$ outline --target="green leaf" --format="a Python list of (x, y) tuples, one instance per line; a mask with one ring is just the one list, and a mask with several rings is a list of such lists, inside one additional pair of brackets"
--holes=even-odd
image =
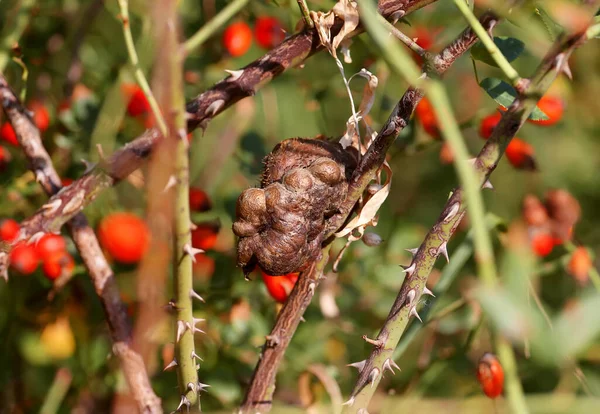
[[(508, 61), (511, 62), (519, 57), (525, 49), (524, 44), (521, 40), (515, 38), (502, 36), (504, 37), (494, 37), (494, 42), (498, 48)], [(475, 59), (483, 62), (494, 67), (498, 67), (496, 63), (485, 47), (481, 42), (477, 42), (471, 49), (471, 56)]]
[[(516, 97), (516, 92), (514, 88), (503, 80), (496, 78), (487, 78), (481, 81), (480, 85), (488, 94), (493, 99), (500, 105), (506, 108), (510, 106)], [(530, 114), (529, 119), (534, 120), (546, 120), (550, 118), (536, 105), (532, 113)]]

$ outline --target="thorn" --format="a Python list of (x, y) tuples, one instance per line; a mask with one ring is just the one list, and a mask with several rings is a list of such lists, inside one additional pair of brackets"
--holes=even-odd
[(562, 69), (562, 73), (563, 73), (570, 79), (568, 80), (573, 80), (572, 72), (571, 71), (568, 61), (567, 61), (563, 64)]
[(165, 193), (166, 193), (177, 184), (178, 180), (177, 179), (174, 175), (171, 175), (168, 180), (167, 185), (166, 183), (165, 187), (162, 192)]
[(494, 190), (494, 188), (489, 179), (485, 181), (482, 187), (483, 189), (487, 189)]
[(447, 248), (447, 243), (445, 240), (439, 247), (437, 252), (439, 256), (441, 253), (445, 258), (448, 264), (449, 262), (449, 258)]
[(474, 158), (468, 159), (467, 162), (472, 165), (474, 165), (476, 163), (477, 159), (476, 157)]
[(314, 295), (316, 287), (316, 284), (313, 282), (312, 281), (309, 285), (309, 290), (312, 296), (313, 295)]
[(353, 396), (351, 397), (349, 397), (351, 398), (342, 404), (342, 405), (347, 406), (351, 406), (353, 405), (355, 401), (355, 397)]
[(373, 369), (369, 374), (368, 380), (371, 384), (371, 387), (373, 387), (380, 373), (380, 369), (378, 368), (373, 368)]
[(190, 407), (191, 403), (190, 402), (186, 397), (185, 395), (182, 395), (180, 403), (177, 408), (176, 411), (180, 411), (183, 406), (185, 405), (187, 409), (187, 412), (189, 412)]
[(412, 304), (416, 296), (416, 291), (413, 289), (411, 289), (407, 294), (407, 299), (409, 304)]
[(27, 244), (32, 244), (37, 245), (37, 242), (46, 234), (43, 232), (38, 232), (31, 236), (27, 242)]
[(62, 204), (62, 200), (60, 199), (56, 199), (52, 201), (43, 205), (42, 205), (41, 209), (44, 210), (44, 214), (52, 214), (57, 211), (57, 210)]
[(417, 248), (407, 249), (404, 250), (408, 252), (414, 257), (417, 253), (419, 249), (418, 246)]
[(414, 263), (413, 263), (409, 266), (400, 266), (404, 269), (403, 272), (410, 276), (411, 275), (413, 274), (416, 268), (416, 264)]
[(413, 306), (410, 311), (410, 315), (415, 316), (422, 324), (423, 322), (421, 318), (418, 314), (416, 308), (416, 306)]
[(190, 291), (190, 296), (192, 299), (196, 299), (201, 301), (201, 302), (205, 303), (205, 300), (197, 293), (192, 289)]
[(187, 385), (187, 390), (189, 390), (193, 392), (194, 393), (196, 393), (196, 386), (193, 382), (189, 382)]
[(197, 263), (196, 262), (195, 254), (200, 254), (206, 252), (202, 249), (194, 248), (191, 244), (187, 243), (186, 242), (183, 249), (186, 254), (190, 256), (193, 263)]
[(84, 159), (81, 159), (81, 162), (84, 164), (85, 168), (83, 175), (87, 175), (90, 172), (96, 167), (96, 163), (92, 163)]
[(174, 357), (173, 361), (168, 364), (163, 370), (163, 372), (178, 365), (177, 361)]
[(203, 322), (207, 319), (197, 318), (192, 318), (194, 326), (195, 325), (198, 323)]
[(242, 70), (227, 70), (227, 69), (224, 71), (231, 75), (231, 77), (228, 77), (227, 80), (230, 81), (236, 81), (242, 75), (244, 71)]
[(197, 392), (199, 393), (210, 387), (210, 385), (199, 382), (198, 381), (197, 388)]
[(197, 359), (198, 359), (198, 360), (203, 362), (204, 360), (194, 352), (196, 351), (194, 350), (191, 352), (191, 356), (192, 360)]
[(172, 312), (180, 310), (181, 308), (177, 306), (175, 301), (173, 300), (175, 299), (171, 299), (168, 303), (168, 304), (163, 307), (165, 309), (168, 311)]
[(178, 343), (187, 328), (187, 326), (185, 322), (181, 320), (179, 320), (177, 321), (177, 325), (176, 342)]
[(453, 203), (445, 217), (444, 216), (443, 222), (448, 222), (455, 217), (458, 212), (460, 208), (460, 203), (458, 202), (454, 203)]
[(96, 147), (100, 160), (105, 160), (105, 156), (102, 145), (99, 142), (96, 146)]
[(191, 222), (190, 223), (190, 230), (192, 231), (197, 229), (198, 227), (195, 223)]
[(392, 366), (390, 362), (392, 360), (389, 358), (387, 358), (384, 362), (382, 369), (384, 375), (387, 370), (388, 370), (394, 375), (395, 375), (395, 371), (394, 371)]
[(369, 414), (367, 410), (368, 409), (362, 408), (358, 410), (357, 413), (358, 414)]
[(380, 339), (376, 340), (371, 339), (366, 336), (368, 335), (363, 335), (362, 338), (364, 341), (378, 348), (380, 348), (384, 346), (384, 341)]
[(306, 321), (302, 315), (300, 318), (301, 323), (302, 322), (306, 322)]
[(222, 99), (218, 99), (210, 104), (205, 111), (205, 114), (210, 117), (212, 117), (218, 113), (223, 107), (225, 105), (225, 101)]
[(363, 361), (354, 362), (356, 363), (347, 364), (347, 366), (356, 368), (359, 372), (362, 371), (366, 364), (366, 360), (361, 360)]
[(424, 294), (431, 295), (429, 296), (435, 297), (435, 296), (431, 290), (425, 286), (423, 290), (423, 294)]

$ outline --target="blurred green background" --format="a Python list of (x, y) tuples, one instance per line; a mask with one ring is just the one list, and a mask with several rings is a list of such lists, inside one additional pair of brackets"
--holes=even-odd
[[(205, 190), (213, 201), (212, 211), (194, 214), (194, 221), (219, 219), (222, 225), (215, 248), (207, 253), (206, 266), (196, 268), (195, 288), (208, 302), (195, 308), (195, 317), (206, 318), (206, 334), (196, 338), (197, 353), (204, 359), (198, 375), (212, 387), (201, 396), (204, 411), (230, 410), (239, 404), (278, 308), (256, 273), (249, 284), (235, 265), (235, 241), (230, 229), (239, 192), (258, 184), (263, 158), (277, 142), (290, 137), (341, 136), (352, 110), (338, 69), (330, 54), (320, 53), (266, 85), (256, 95), (237, 104), (193, 134), (191, 149), (191, 184)], [(374, 249), (356, 241), (342, 259), (338, 275), (326, 274), (332, 283), (324, 283), (295, 335), (277, 376), (277, 403), (298, 407), (313, 403), (330, 413), (328, 392), (313, 375), (301, 381), (308, 367), (319, 363), (347, 397), (356, 379), (356, 370), (345, 365), (366, 358), (371, 348), (360, 336), (376, 336), (404, 279), (398, 265), (410, 263), (410, 255), (404, 249), (417, 247), (440, 212), (452, 188), (458, 184), (453, 165), (440, 162), (441, 142), (431, 138), (414, 119), (389, 154), (394, 176), (390, 195), (381, 210), (376, 232), (386, 241)], [(124, 45), (116, 1), (94, 6), (94, 1), (48, 0), (34, 2), (26, 14), (25, 29), (19, 43), (28, 72), (26, 84), (21, 79), (22, 67), (9, 60), (2, 70), (15, 90), (25, 90), (26, 100), (43, 100), (53, 121), (43, 140), (62, 176), (75, 179), (86, 169), (79, 159), (98, 160), (97, 143), (109, 154), (144, 131), (143, 123), (126, 115), (122, 83), (134, 83)], [(26, 277), (15, 275), (0, 286), (0, 412), (37, 412), (57, 382), (57, 370), (64, 367), (72, 377), (58, 413), (89, 405), (96, 412), (108, 411), (116, 394), (125, 392), (125, 383), (111, 349), (104, 313), (80, 259), (76, 259), (76, 276), (50, 301), (47, 296), (52, 284), (39, 273)], [(477, 276), (466, 231), (459, 232), (449, 244), (450, 256), (462, 246), (464, 265), (455, 270), (456, 278), (439, 300), (421, 304), (433, 315), (450, 305), (456, 308), (419, 330), (396, 361), (403, 370), (395, 376), (386, 375), (374, 399), (373, 412), (398, 412), (400, 395), (408, 410), (433, 412), (494, 412), (494, 402), (483, 397), (475, 376), (476, 362), (484, 352), (490, 351), (490, 321), (502, 326), (507, 298), (491, 304), (473, 299)], [(596, 40), (576, 51), (570, 61), (574, 81), (560, 75), (551, 91), (566, 102), (564, 117), (555, 127), (526, 124), (517, 135), (534, 146), (539, 172), (518, 171), (503, 159), (492, 177), (495, 192), (483, 192), (487, 210), (506, 226), (521, 218), (521, 202), (527, 193), (542, 197), (549, 188), (567, 189), (581, 204), (583, 216), (573, 231), (573, 242), (597, 253), (600, 242), (599, 132), (600, 50)], [(598, 332), (600, 309), (591, 306), (584, 343), (565, 358), (541, 356), (535, 347), (529, 356), (522, 340), (515, 340), (519, 373), (526, 395), (547, 394), (529, 400), (536, 412), (593, 412), (600, 402), (600, 344)], [(550, 317), (560, 317), (565, 307), (593, 295), (593, 285), (576, 281), (564, 270), (570, 254), (568, 246), (557, 246), (548, 258), (512, 257), (495, 229), (492, 233), (502, 277), (531, 278)], [(476, 134), (481, 119), (494, 112), (496, 105), (476, 83), (473, 60), (466, 54), (443, 78), (470, 152), (475, 155), (485, 142)], [(185, 61), (185, 95), (188, 101), (227, 75), (223, 70), (240, 68), (266, 52), (254, 42), (247, 54), (232, 59), (221, 44), (222, 27)], [(351, 63), (344, 65), (348, 76), (365, 67), (380, 79), (369, 122), (377, 130), (408, 85), (393, 75), (366, 34), (353, 38)], [(0, 218), (24, 219), (32, 214), (46, 198), (30, 173), (18, 148), (9, 147), (13, 159), (0, 175)], [(430, 32), (437, 52), (463, 30), (466, 24), (451, 2), (440, 1), (412, 14), (398, 27), (413, 36), (418, 29)], [(525, 26), (522, 21), (500, 23), (494, 34), (522, 39), (526, 51), (512, 64), (524, 76), (530, 75), (552, 41), (529, 8), (522, 15), (535, 22)], [(146, 205), (143, 185), (127, 180), (102, 194), (85, 212), (93, 225), (110, 212), (127, 209), (143, 216)], [(160, 369), (174, 335), (168, 320), (153, 339), (160, 343), (152, 384), (169, 412), (178, 404), (176, 373)], [(258, 16), (275, 16), (290, 34), (301, 17), (295, 1), (252, 1), (234, 18), (252, 25)], [(131, 1), (131, 26), (141, 59), (150, 77), (153, 56), (151, 15), (146, 1)], [(189, 37), (228, 2), (183, 0), (179, 4), (184, 37)], [(135, 318), (136, 267), (113, 264), (123, 296)], [(11, 33), (21, 18), (19, 9), (26, 1), (7, 0), (0, 2), (0, 33)], [(43, 339), (41, 332), (57, 320), (68, 321), (64, 336)], [(81, 58), (81, 76), (74, 85), (67, 78), (75, 53)], [(503, 77), (498, 69), (477, 61), (477, 77)], [(350, 85), (359, 103), (365, 80), (357, 76)], [(308, 1), (312, 9), (329, 10), (333, 1)], [(58, 111), (70, 87), (74, 92), (71, 108)], [(430, 281), (432, 289), (446, 263), (440, 259)], [(335, 299), (339, 312), (324, 307), (324, 294)], [(64, 355), (54, 349), (64, 350), (71, 334), (76, 346)], [(482, 316), (481, 302), (486, 310), (497, 309), (496, 317)], [(523, 298), (526, 309), (537, 312), (531, 299)], [(334, 257), (344, 244), (339, 239), (333, 246)], [(550, 332), (544, 322), (536, 322), (540, 331)], [(90, 19), (90, 8), (99, 7)], [(170, 284), (163, 289), (170, 298)], [(77, 255), (71, 241), (68, 250)]]

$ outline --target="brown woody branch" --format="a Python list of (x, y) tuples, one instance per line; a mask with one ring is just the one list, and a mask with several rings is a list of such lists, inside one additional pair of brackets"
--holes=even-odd
[[(206, 128), (210, 120), (241, 99), (254, 95), (263, 85), (290, 68), (300, 65), (310, 56), (322, 50), (319, 38), (314, 29), (308, 29), (290, 37), (261, 58), (238, 70), (189, 102), (186, 106), (188, 117), (188, 133), (199, 127)], [(55, 232), (95, 199), (99, 193), (123, 179), (140, 167), (149, 156), (161, 136), (156, 129), (151, 129), (103, 161), (95, 168), (52, 197), (46, 205), (21, 225), (23, 236), (28, 237), (38, 232)], [(384, 17), (395, 20), (436, 0), (379, 0), (378, 9)], [(333, 37), (338, 33), (342, 25), (341, 20), (337, 19), (331, 31)], [(3, 265), (0, 257), (0, 273)], [(353, 34), (359, 34), (361, 30), (356, 30)]]
[[(104, 307), (113, 343), (113, 351), (120, 360), (125, 376), (141, 413), (158, 413), (162, 412), (160, 399), (154, 394), (141, 356), (132, 349), (129, 343), (131, 336), (131, 327), (115, 281), (114, 275), (103, 254), (93, 230), (88, 224), (83, 213), (77, 213), (67, 224), (74, 242), (87, 268), (97, 293)], [(43, 145), (39, 133), (26, 109), (22, 105), (7, 83), (5, 77), (0, 74), (0, 97), (2, 106), (14, 129), (20, 145), (38, 182), (49, 196), (56, 194), (62, 187), (60, 178), (53, 166), (49, 155)], [(4, 259), (8, 259), (6, 253), (0, 253)], [(20, 239), (28, 239), (21, 235)]]
[[(294, 332), (317, 287), (322, 270), (315, 276), (313, 267), (301, 275), (298, 282), (278, 316), (275, 326), (268, 337), (258, 364), (253, 374), (252, 380), (241, 408), (241, 412), (264, 412), (269, 410), (271, 406), (277, 369)], [(423, 91), (410, 87), (404, 94), (381, 129), (375, 140), (361, 160), (353, 175), (347, 198), (341, 210), (327, 230), (328, 237), (339, 228), (347, 219), (358, 199), (383, 163), (388, 149), (402, 129), (407, 125), (416, 106), (423, 96)], [(426, 67), (426, 73), (441, 75), (464, 53), (477, 41), (477, 36), (468, 28), (455, 40), (434, 57)], [(495, 26), (497, 19), (491, 14), (485, 14), (481, 19), (482, 24), (489, 29)], [(330, 237), (324, 244), (328, 245), (334, 240)]]
[[(425, 284), (438, 255), (447, 255), (447, 244), (465, 213), (465, 206), (462, 189), (458, 188), (453, 192), (438, 219), (419, 247), (415, 250), (411, 264), (405, 267), (406, 277), (387, 318), (374, 343), (376, 343), (368, 359), (362, 362), (358, 378), (349, 400), (344, 404), (348, 405), (346, 412), (361, 412), (365, 410), (373, 393), (386, 370), (391, 370), (395, 364), (392, 359), (394, 350), (411, 316), (417, 316), (416, 308), (422, 295), (430, 292), (425, 291)], [(508, 109), (475, 160), (474, 165), (480, 184), (484, 185), (496, 167), (510, 141), (525, 122), (539, 99), (545, 92), (559, 73), (563, 71), (570, 55), (586, 38), (585, 31), (569, 36), (564, 36), (555, 43), (531, 78), (523, 81), (517, 97)], [(596, 1), (595, 6), (600, 2)]]

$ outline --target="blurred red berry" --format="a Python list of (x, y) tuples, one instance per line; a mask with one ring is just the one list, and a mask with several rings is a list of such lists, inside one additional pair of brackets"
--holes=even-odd
[(101, 221), (98, 230), (99, 241), (104, 249), (116, 260), (123, 263), (130, 264), (138, 262), (142, 258), (146, 251), (149, 243), (150, 237), (149, 231), (144, 221), (134, 214), (126, 212), (120, 212), (108, 215)]
[(47, 233), (39, 239), (35, 246), (38, 255), (42, 260), (46, 260), (50, 256), (55, 254), (66, 251), (66, 241), (62, 236), (50, 233)]
[(282, 42), (285, 38), (285, 34), (279, 21), (275, 17), (265, 16), (257, 17), (255, 24), (254, 32), (257, 43), (262, 47), (266, 49), (270, 49)]
[(189, 202), (191, 210), (197, 212), (202, 212), (209, 211), (212, 207), (210, 199), (204, 190), (200, 189), (201, 188), (190, 187), (189, 194)]
[(4, 219), (0, 224), (0, 240), (8, 242), (11, 242), (16, 239), (18, 235), (20, 230), (20, 226), (15, 220), (9, 219)]
[(200, 223), (196, 225), (196, 229), (192, 230), (191, 234), (192, 242), (192, 246), (206, 251), (212, 249), (216, 243), (219, 230), (219, 226), (212, 223)]
[(65, 187), (69, 186), (74, 180), (70, 178), (64, 178), (62, 179), (61, 180), (62, 186)]
[(555, 124), (559, 122), (562, 118), (564, 111), (564, 104), (561, 98), (551, 96), (545, 96), (540, 99), (537, 104), (540, 109), (549, 117), (545, 120), (528, 120), (528, 122), (544, 126), (550, 126)]
[(69, 274), (73, 271), (75, 264), (73, 259), (70, 254), (65, 251), (59, 251), (61, 252), (56, 252), (48, 256), (43, 260), (42, 269), (44, 274), (48, 279), (52, 281), (63, 275)]
[(432, 104), (424, 96), (421, 100), (415, 109), (415, 114), (418, 119), (425, 130), (429, 135), (436, 139), (440, 139), (440, 133), (439, 131), (437, 119), (434, 112)]
[(7, 121), (0, 127), (0, 138), (8, 143), (12, 145), (17, 146), (19, 145), (16, 135), (16, 134), (11, 124)]
[(545, 257), (549, 255), (552, 251), (554, 247), (555, 243), (554, 237), (548, 233), (538, 233), (533, 236), (531, 240), (531, 246), (535, 254), (540, 257)]
[(440, 162), (445, 165), (452, 164), (454, 160), (454, 155), (450, 146), (447, 142), (444, 142), (441, 147), (440, 150), (439, 159), (440, 157)]
[(506, 148), (506, 156), (508, 160), (515, 168), (524, 170), (535, 171), (537, 168), (534, 156), (534, 148), (526, 142), (521, 139), (514, 137)]
[(576, 248), (571, 257), (569, 261), (567, 266), (567, 270), (577, 281), (581, 283), (585, 283), (588, 279), (589, 273), (593, 265), (593, 262), (588, 250), (585, 247), (581, 246)]
[(490, 353), (485, 353), (479, 361), (477, 369), (477, 378), (486, 396), (493, 399), (501, 395), (503, 391), (504, 379), (504, 374), (502, 366), (496, 356)]
[(127, 112), (130, 117), (135, 117), (146, 114), (151, 110), (150, 105), (142, 89), (137, 85), (124, 85), (124, 89), (129, 97), (129, 101), (127, 107)]
[(46, 131), (50, 125), (50, 116), (48, 111), (45, 105), (40, 101), (35, 100), (30, 102), (27, 106), (29, 110), (33, 113), (33, 120), (36, 126), (39, 130), (42, 133)]
[(487, 139), (492, 135), (493, 130), (500, 121), (502, 116), (501, 112), (495, 112), (495, 114), (489, 115), (482, 119), (479, 130), (479, 134), (482, 138)]
[(261, 269), (261, 274), (266, 287), (271, 297), (275, 300), (280, 303), (284, 303), (285, 302), (298, 279), (299, 273), (292, 273), (284, 275), (278, 276), (272, 276), (265, 273)]
[(22, 274), (27, 275), (32, 273), (38, 268), (39, 259), (34, 246), (23, 241), (16, 244), (11, 251), (9, 259), (10, 261), (10, 266)]
[(238, 57), (244, 55), (250, 47), (252, 42), (252, 32), (249, 26), (243, 22), (235, 22), (228, 26), (224, 32), (222, 40), (223, 45), (229, 54), (234, 57)]

